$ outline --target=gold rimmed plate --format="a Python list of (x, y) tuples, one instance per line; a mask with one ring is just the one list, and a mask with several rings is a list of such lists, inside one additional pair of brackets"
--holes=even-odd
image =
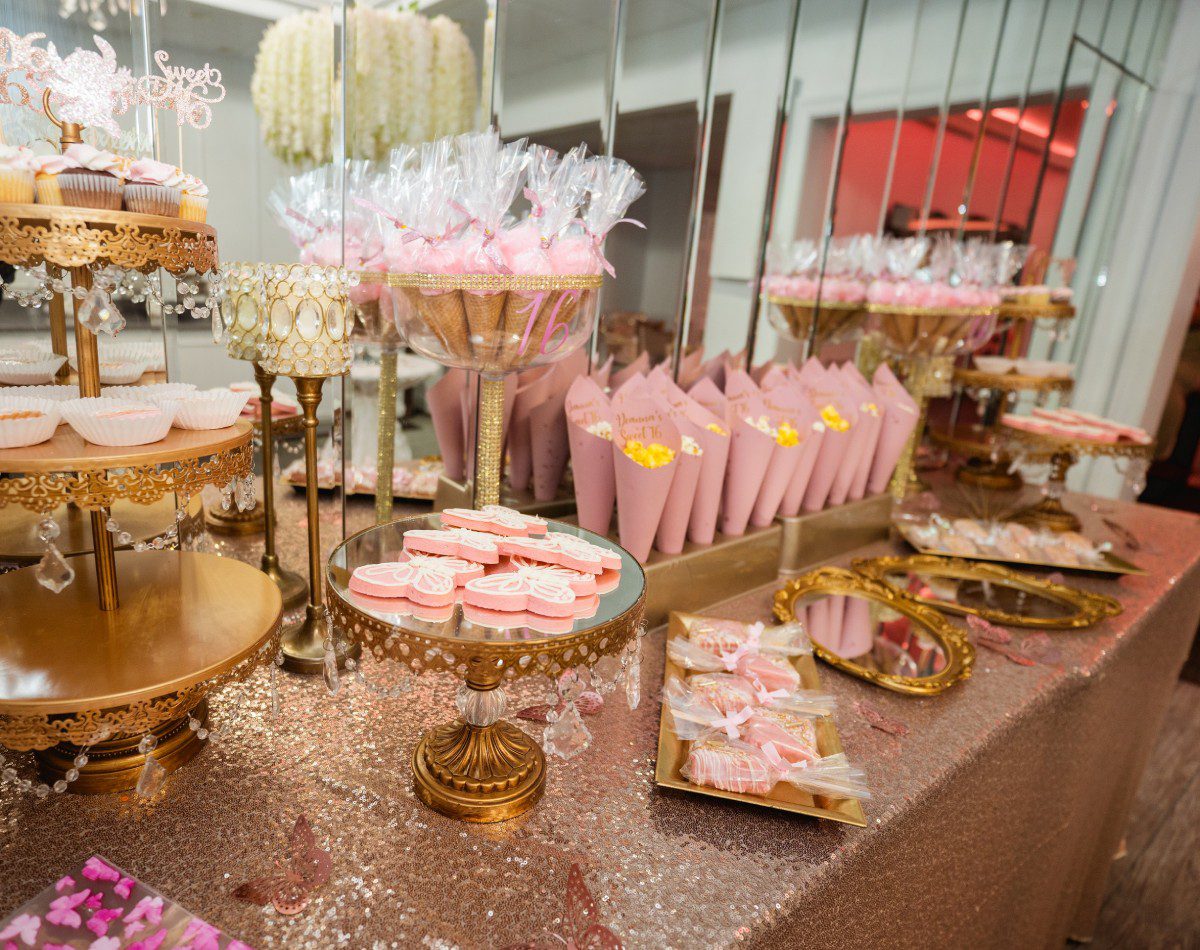
[[(662, 707), (655, 779), (659, 786), (687, 792), (840, 822), (861, 827), (867, 824), (861, 803), (857, 800), (811, 795), (784, 782), (778, 783), (769, 795), (763, 796), (729, 792), (688, 782), (680, 772), (686, 761), (689, 743), (676, 737), (670, 726), (668, 709), (665, 702)], [(821, 755), (828, 756), (843, 752), (832, 717), (822, 717), (816, 721), (817, 748)], [(669, 622), (668, 639), (677, 636), (686, 637), (692, 625), (715, 620), (725, 623), (737, 622), (672, 611)], [(820, 680), (814, 659), (811, 655), (801, 655), (793, 661), (799, 674), (802, 688), (812, 690), (820, 689)], [(672, 677), (684, 678), (687, 672), (667, 657), (664, 673), (664, 685)]]

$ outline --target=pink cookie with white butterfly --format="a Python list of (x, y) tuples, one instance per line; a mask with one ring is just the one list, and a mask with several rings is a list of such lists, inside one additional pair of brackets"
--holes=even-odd
[(501, 552), (513, 556), (524, 557), (534, 561), (561, 565), (583, 573), (601, 574), (607, 570), (619, 571), (621, 564), (620, 553), (610, 548), (597, 545), (572, 535), (561, 532), (553, 532), (542, 538), (506, 538), (501, 540)]
[(404, 533), (404, 551), (458, 557), (484, 564), (495, 564), (499, 562), (501, 552), (500, 543), (507, 540), (499, 536), (467, 529), (451, 527), (439, 529), (412, 529)]
[(560, 617), (574, 617), (576, 596), (570, 587), (537, 573), (527, 571), (494, 573), (468, 582), (463, 589), (463, 603), (471, 606), (500, 611), (523, 611), (543, 616)]
[(514, 556), (500, 563), (493, 569), (494, 573), (509, 571), (523, 572), (530, 571), (570, 587), (578, 598), (597, 593), (597, 575), (587, 572), (578, 571), (558, 564), (548, 564), (520, 556)]
[(353, 571), (348, 588), (356, 592), (382, 598), (405, 598), (427, 606), (446, 606), (454, 603), (456, 588), (455, 576), (451, 571), (431, 560), (388, 562), (360, 566)]
[(430, 606), (419, 604), (405, 598), (383, 598), (357, 592), (350, 591), (348, 598), (352, 604), (362, 609), (382, 616), (386, 619), (412, 617), (422, 621), (434, 623), (443, 623), (451, 620), (454, 614), (455, 604), (439, 606)]
[(575, 621), (575, 617), (545, 617), (524, 611), (507, 611), (493, 610), (464, 604), (462, 610), (464, 619), (480, 626), (502, 630), (525, 628), (547, 635), (561, 635), (571, 632)]
[(444, 525), (500, 535), (525, 537), (533, 535), (544, 535), (548, 528), (546, 520), (535, 516), (525, 514), (500, 505), (487, 505), (480, 509), (448, 508), (441, 511), (440, 516)]
[(473, 578), (483, 576), (486, 568), (480, 563), (460, 557), (444, 555), (415, 553), (406, 551), (401, 553), (399, 560), (405, 563), (421, 564), (443, 569), (454, 576), (456, 585), (460, 587), (464, 585)]

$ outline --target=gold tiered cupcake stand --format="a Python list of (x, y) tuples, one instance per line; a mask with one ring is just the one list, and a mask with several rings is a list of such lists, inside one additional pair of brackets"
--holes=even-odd
[(960, 426), (955, 419), (947, 429), (929, 428), (930, 440), (965, 460), (956, 470), (955, 477), (960, 482), (988, 490), (1007, 491), (1022, 488), (1023, 481), (1019, 473), (1013, 470), (1002, 433), (998, 431), (1002, 414), (1006, 411), (1010, 398), (1019, 393), (1034, 393), (1040, 401), (1052, 393), (1058, 393), (1063, 400), (1072, 392), (1074, 383), (1070, 377), (1036, 376), (1011, 372), (1000, 374), (974, 368), (956, 367), (953, 372), (952, 385), (955, 389), (987, 392), (981, 421)]
[[(104, 792), (133, 787), (146, 762), (145, 746), (164, 770), (176, 769), (199, 751), (207, 696), (229, 680), (243, 677), (276, 653), (282, 606), (279, 590), (266, 576), (245, 564), (207, 554), (169, 550), (117, 553), (107, 522), (116, 503), (154, 504), (172, 493), (190, 498), (207, 484), (224, 485), (251, 472), (251, 426), (243, 421), (223, 430), (173, 431), (155, 444), (124, 448), (96, 447), (65, 426), (42, 445), (0, 451), (0, 509), (13, 504), (42, 515), (69, 504), (89, 513), (93, 553), (70, 558), (76, 578), (57, 595), (42, 587), (32, 567), (0, 575), (0, 744), (19, 751), (35, 750), (46, 781), (81, 792)], [(19, 267), (43, 265), (68, 269), (74, 288), (91, 289), (93, 266), (112, 265), (145, 273), (161, 268), (175, 274), (212, 271), (217, 264), (216, 232), (205, 224), (159, 216), (58, 206), (0, 204), (0, 261)], [(80, 396), (100, 395), (96, 336), (81, 320), (74, 321)]]
[(1010, 452), (1028, 457), (1031, 452), (1040, 458), (1049, 457), (1051, 468), (1050, 475), (1043, 489), (1043, 497), (1040, 502), (1014, 514), (1011, 520), (1018, 521), (1060, 532), (1080, 530), (1081, 523), (1079, 518), (1064, 507), (1062, 501), (1067, 473), (1080, 457), (1107, 457), (1137, 465), (1147, 465), (1154, 458), (1155, 442), (1144, 443), (1122, 442), (1113, 443), (1066, 437), (1045, 433), (1035, 433), (1009, 426), (1003, 426), (1003, 432), (1011, 447)]
[(445, 609), (444, 618), (429, 619), (437, 610), (416, 608), (413, 615), (399, 610), (395, 601), (363, 596), (348, 589), (350, 577), (358, 566), (398, 559), (406, 530), (441, 527), (438, 515), (421, 515), (370, 528), (350, 537), (334, 550), (327, 568), (328, 603), (334, 624), (376, 657), (407, 665), (415, 673), (434, 671), (453, 673), (464, 680), (457, 699), (460, 718), (429, 729), (415, 747), (412, 766), (416, 793), (427, 806), (452, 817), (477, 823), (510, 819), (532, 807), (542, 795), (545, 781), (545, 755), (532, 737), (503, 719), (507, 705), (503, 684), (534, 674), (555, 679), (571, 668), (590, 667), (634, 645), (645, 604), (644, 572), (631, 555), (594, 534), (572, 525), (550, 521), (550, 532), (562, 532), (617, 551), (622, 559), (617, 589), (601, 595), (595, 616), (574, 621), (570, 631), (549, 636), (525, 625), (493, 626), (470, 620), (458, 604)]

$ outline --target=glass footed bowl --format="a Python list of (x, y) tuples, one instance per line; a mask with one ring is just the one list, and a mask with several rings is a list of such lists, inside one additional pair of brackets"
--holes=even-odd
[(600, 275), (496, 275), (364, 274), (364, 281), (383, 280), (389, 285), (393, 317), (403, 338), (412, 349), (441, 363), (496, 376), (555, 362), (567, 356), (589, 339), (596, 319)]
[(816, 321), (816, 346), (853, 339), (862, 329), (866, 316), (865, 304), (860, 302), (821, 301), (819, 307), (815, 301), (767, 294), (766, 299), (771, 306), (768, 313), (771, 324), (784, 337), (797, 342), (807, 343), (811, 334), (814, 317)]
[(890, 352), (903, 356), (918, 357), (955, 356), (976, 351), (997, 331), (997, 307), (937, 308), (906, 307), (873, 304), (868, 306), (871, 329), (877, 331), (885, 348)]

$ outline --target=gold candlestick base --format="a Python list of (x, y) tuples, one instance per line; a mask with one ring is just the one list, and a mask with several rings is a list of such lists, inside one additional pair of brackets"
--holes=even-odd
[(263, 508), (256, 499), (254, 506), (247, 511), (240, 511), (235, 504), (227, 511), (221, 508), (211, 508), (206, 506), (204, 514), (205, 524), (209, 531), (218, 534), (232, 536), (242, 536), (263, 532), (265, 525), (265, 514)]
[(533, 807), (543, 794), (546, 770), (544, 753), (532, 738), (517, 727), (502, 720), (488, 726), (473, 726), (459, 719), (432, 729), (420, 739), (413, 756), (414, 789), (420, 800), (435, 811), (460, 820), (485, 823), (511, 819)]
[(969, 459), (959, 466), (955, 473), (956, 480), (964, 484), (992, 491), (1017, 491), (1025, 484), (1019, 472), (1011, 471), (1011, 460), (1003, 457), (997, 461), (974, 459)]
[(1048, 496), (1038, 503), (1017, 513), (1011, 520), (1037, 527), (1041, 527), (1056, 532), (1078, 531), (1081, 526), (1080, 519), (1063, 506), (1060, 498)]
[[(138, 748), (145, 732), (120, 736), (93, 745), (85, 751), (89, 760), (79, 771), (79, 777), (68, 785), (69, 791), (80, 794), (105, 794), (132, 789), (137, 785), (146, 757)], [(188, 715), (170, 720), (151, 730), (159, 739), (152, 755), (167, 772), (173, 772), (191, 760), (202, 750), (204, 743), (188, 725)], [(36, 753), (42, 779), (50, 784), (65, 778), (68, 771), (74, 768), (74, 760), (84, 749), (74, 744), (63, 743)], [(208, 709), (206, 699), (191, 711), (191, 715), (203, 724), (207, 722)]]
[(297, 573), (281, 568), (277, 556), (273, 554), (263, 554), (261, 561), (261, 570), (276, 583), (282, 593), (284, 610), (286, 612), (293, 610), (304, 604), (308, 593), (308, 585), (304, 578)]
[[(280, 648), (284, 658), (283, 669), (305, 675), (318, 675), (322, 673), (324, 660), (324, 642), (331, 634), (323, 612), (325, 608), (308, 604), (304, 619), (285, 628), (281, 637)], [(359, 658), (361, 651), (360, 644), (337, 643), (338, 669), (344, 668), (346, 658)]]

